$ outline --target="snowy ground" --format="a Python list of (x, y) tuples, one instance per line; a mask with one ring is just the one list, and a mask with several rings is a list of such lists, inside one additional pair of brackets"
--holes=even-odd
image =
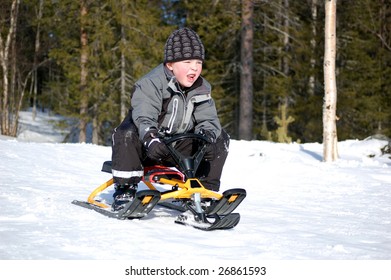
[(157, 206), (145, 219), (133, 221), (121, 221), (107, 218), (95, 212), (70, 204), (74, 199), (85, 200), (93, 189), (110, 178), (110, 174), (100, 172), (101, 164), (111, 158), (111, 148), (87, 144), (61, 144), (64, 134), (53, 128), (52, 118), (40, 113), (35, 122), (30, 121), (30, 113), (25, 112), (21, 115), (23, 128), (17, 140), (0, 136), (0, 206), (0, 260), (187, 260), (233, 261), (258, 260), (391, 260), (391, 155), (380, 155), (380, 147), (385, 145), (385, 141), (373, 140), (364, 141), (354, 140), (339, 142), (340, 159), (333, 163), (322, 163), (322, 145), (317, 143), (301, 144), (282, 144), (259, 141), (232, 141), (229, 155), (222, 178), (222, 190), (240, 187), (247, 189), (248, 196), (236, 211), (241, 213), (241, 221), (237, 227), (231, 230), (206, 232), (175, 224), (175, 213)]

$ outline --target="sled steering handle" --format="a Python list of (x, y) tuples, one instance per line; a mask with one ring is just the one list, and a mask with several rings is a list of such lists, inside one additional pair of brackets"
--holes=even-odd
[[(171, 154), (181, 170), (187, 178), (195, 178), (195, 173), (205, 154), (207, 145), (211, 143), (209, 139), (203, 135), (191, 133), (186, 133), (182, 134), (175, 135), (169, 138), (164, 138), (163, 141), (167, 146)], [(197, 140), (201, 143), (197, 152), (190, 156), (185, 156), (179, 152), (175, 149), (173, 144), (179, 141), (185, 140), (186, 139), (190, 139)]]
[(210, 143), (211, 141), (205, 136), (200, 134), (192, 133), (187, 133), (183, 134), (178, 134), (171, 137), (164, 138), (164, 143), (167, 145), (181, 140), (188, 139), (198, 139), (204, 141), (202, 142)]

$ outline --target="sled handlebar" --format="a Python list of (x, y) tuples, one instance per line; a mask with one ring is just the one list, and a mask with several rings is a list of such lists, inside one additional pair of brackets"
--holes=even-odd
[(178, 134), (171, 137), (164, 138), (164, 142), (167, 146), (168, 145), (172, 143), (186, 139), (202, 140), (202, 141), (206, 143), (210, 143), (211, 141), (205, 136), (200, 134), (192, 133), (186, 133), (184, 134)]
[[(211, 141), (205, 136), (200, 134), (190, 133), (186, 133), (184, 134), (180, 134), (169, 137), (164, 138), (163, 141), (167, 146), (172, 156), (182, 172), (184, 173), (187, 178), (195, 178), (195, 173), (199, 166), (205, 154), (207, 146)], [(198, 141), (198, 150), (194, 154), (190, 156), (186, 156), (181, 153), (176, 149), (175, 150), (174, 144), (179, 141), (186, 140), (188, 139)]]

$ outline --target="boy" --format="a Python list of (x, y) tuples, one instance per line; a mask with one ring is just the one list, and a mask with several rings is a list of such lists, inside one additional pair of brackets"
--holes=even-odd
[(205, 187), (211, 190), (218, 191), (220, 187), (220, 179), (223, 167), (228, 154), (229, 136), (222, 128), (217, 113), (214, 101), (211, 96), (211, 86), (201, 75), (205, 54), (204, 47), (197, 33), (188, 28), (181, 28), (170, 35), (165, 45), (164, 54), (164, 62), (136, 82), (133, 88), (131, 102), (131, 107), (128, 114), (121, 124), (114, 130), (112, 138), (112, 173), (116, 188), (114, 195), (113, 211), (118, 211), (123, 204), (131, 200), (143, 175), (143, 166), (158, 164), (173, 166), (173, 162), (166, 145), (160, 140), (159, 135), (170, 136), (186, 132), (201, 133), (211, 140), (204, 157), (197, 171), (197, 176)]

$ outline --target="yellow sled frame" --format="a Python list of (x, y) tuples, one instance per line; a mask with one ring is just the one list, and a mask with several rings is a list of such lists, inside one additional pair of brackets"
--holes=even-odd
[[(148, 176), (144, 175), (143, 181), (150, 190), (157, 190), (153, 184), (163, 184), (172, 186), (172, 190), (161, 192), (160, 200), (172, 199), (183, 200), (192, 199), (194, 195), (200, 193), (199, 198), (207, 198), (219, 200), (223, 197), (223, 194), (206, 189), (202, 184), (195, 176), (195, 171), (205, 152), (206, 146), (209, 141), (206, 137), (198, 134), (183, 134), (172, 137), (165, 142), (173, 157), (176, 161), (181, 170), (173, 170), (168, 167), (160, 166), (156, 166), (158, 171), (162, 176)], [(190, 157), (185, 158), (173, 148), (173, 143), (184, 139), (197, 139), (203, 143), (197, 152)], [(113, 178), (111, 179), (101, 185), (92, 192), (88, 198), (88, 202), (102, 208), (108, 208), (110, 206), (95, 199), (98, 194), (114, 184)], [(240, 195), (234, 194), (229, 197), (228, 202), (231, 203), (235, 201)], [(151, 197), (146, 196), (144, 202), (146, 204)], [(175, 176), (164, 176), (169, 174), (174, 175)], [(145, 169), (145, 174), (149, 172)], [(153, 170), (151, 174), (155, 174)]]
[[(188, 179), (184, 182), (177, 179), (173, 179), (161, 178), (155, 183), (165, 184), (170, 185), (179, 189), (168, 192), (162, 193), (160, 200), (173, 199), (191, 199), (195, 193), (200, 193), (201, 198), (212, 198), (218, 200), (222, 198), (222, 194), (206, 189), (197, 178)], [(95, 199), (97, 195), (104, 191), (106, 189), (114, 184), (113, 178), (107, 181), (95, 189), (89, 196), (87, 200), (89, 203), (93, 204), (102, 208), (109, 208), (110, 206)], [(147, 180), (143, 180), (147, 187), (152, 190), (156, 190), (156, 189), (152, 182)], [(234, 201), (236, 198), (230, 198)], [(192, 187), (193, 185), (198, 187)]]

